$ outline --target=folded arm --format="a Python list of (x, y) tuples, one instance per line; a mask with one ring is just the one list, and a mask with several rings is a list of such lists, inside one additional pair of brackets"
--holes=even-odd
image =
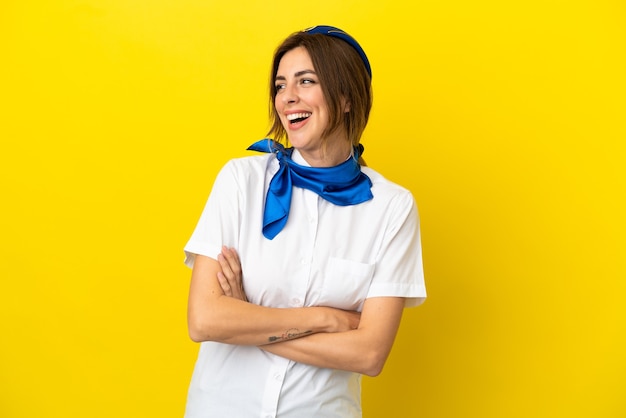
[(216, 341), (226, 343), (244, 345), (261, 345), (280, 342), (318, 333), (346, 331), (357, 328), (360, 314), (326, 307), (294, 308), (270, 308), (252, 304), (238, 298), (225, 296), (217, 274), (222, 271), (219, 261), (208, 257), (196, 255), (192, 274), (188, 305), (188, 325), (190, 338), (196, 342), (205, 341)]
[[(332, 332), (310, 334), (303, 338), (280, 342), (276, 344), (259, 344), (261, 349), (295, 361), (325, 368), (331, 368), (356, 372), (376, 377), (380, 373), (391, 350), (401, 319), (406, 299), (395, 297), (377, 297), (367, 299), (364, 303), (358, 327)], [(235, 299), (245, 299), (242, 283), (241, 267), (236, 251), (224, 247), (219, 259), (221, 270), (218, 275), (220, 285), (225, 295)], [(299, 308), (303, 309), (316, 309), (314, 308)]]
[(381, 372), (392, 347), (399, 326), (404, 305), (404, 298), (379, 297), (367, 299), (364, 304), (360, 323), (357, 329), (343, 332), (317, 334), (296, 340), (286, 341), (271, 345), (264, 345), (259, 348), (277, 355), (299, 362), (325, 368), (332, 368), (356, 372), (372, 376), (376, 376)]

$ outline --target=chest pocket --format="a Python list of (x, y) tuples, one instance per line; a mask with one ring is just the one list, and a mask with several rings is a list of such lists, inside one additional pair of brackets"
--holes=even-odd
[(369, 264), (331, 257), (328, 261), (324, 274), (321, 292), (320, 293), (321, 304), (347, 310), (361, 310), (364, 301), (369, 291), (370, 284), (373, 277), (374, 269), (374, 264)]

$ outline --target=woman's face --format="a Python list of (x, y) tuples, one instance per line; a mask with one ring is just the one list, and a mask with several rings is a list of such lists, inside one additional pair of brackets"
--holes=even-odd
[(316, 166), (329, 166), (338, 164), (344, 161), (350, 152), (350, 146), (345, 136), (338, 132), (327, 139), (326, 147), (322, 154), (322, 135), (329, 122), (328, 107), (324, 98), (320, 83), (309, 54), (305, 48), (298, 47), (285, 53), (279, 63), (275, 80), (276, 91), (275, 106), (290, 143), (298, 150), (309, 164)]

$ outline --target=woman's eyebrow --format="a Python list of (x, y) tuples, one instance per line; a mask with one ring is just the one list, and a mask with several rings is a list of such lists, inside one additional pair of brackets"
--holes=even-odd
[[(299, 77), (306, 74), (312, 74), (316, 75), (315, 71), (311, 70), (301, 70), (303, 71), (299, 71), (294, 74), (294, 77)], [(286, 80), (286, 77), (281, 75), (277, 75), (275, 78), (275, 80)]]
[(297, 72), (293, 75), (296, 77), (298, 77), (307, 74), (316, 74), (315, 71), (311, 70), (303, 70), (298, 72)]

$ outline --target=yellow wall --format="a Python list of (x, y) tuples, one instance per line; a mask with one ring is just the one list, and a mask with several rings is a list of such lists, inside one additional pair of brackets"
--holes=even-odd
[(407, 311), (398, 339), (383, 375), (364, 381), (364, 417), (626, 417), (625, 221), (626, 13), (623, 1), (595, 0), (563, 1), (335, 1), (298, 2), (284, 1), (35, 0), (2, 2), (0, 9), (0, 239), (0, 416), (10, 418), (53, 417), (180, 417), (197, 347), (186, 338), (185, 311), (189, 271), (182, 265), (182, 249), (194, 226), (219, 166), (266, 133), (266, 89), (270, 52), (287, 33), (318, 23), (338, 25), (354, 35), (368, 51), (374, 70), (375, 108), (364, 140), (367, 163), (412, 190), (420, 207), (429, 300), (423, 307)]

